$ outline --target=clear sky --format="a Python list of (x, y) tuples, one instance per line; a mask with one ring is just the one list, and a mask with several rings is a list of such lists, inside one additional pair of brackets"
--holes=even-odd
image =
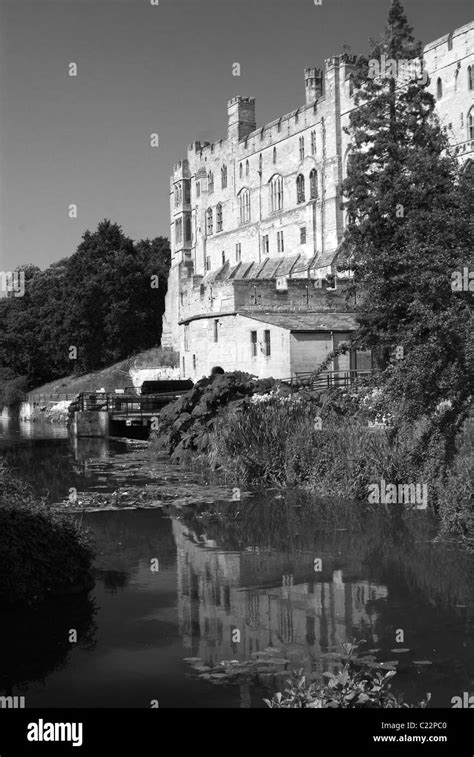
[[(366, 52), (368, 37), (376, 37), (383, 31), (390, 0), (323, 0), (320, 7), (311, 0), (159, 0), (159, 6), (151, 6), (151, 0), (0, 0), (0, 268), (7, 271), (21, 263), (33, 263), (43, 267), (74, 252), (85, 229), (93, 230), (104, 216), (118, 222), (132, 239), (169, 235), (169, 175), (173, 164), (185, 155), (186, 145), (196, 139), (213, 141), (227, 134), (226, 101), (237, 94), (256, 97), (258, 126), (304, 103), (304, 66), (322, 66), (324, 58), (340, 52), (344, 42), (355, 52)], [(471, 0), (405, 0), (404, 6), (417, 37), (425, 44), (472, 20)], [(78, 219), (68, 218), (68, 205), (78, 204)], [(150, 133), (159, 133), (159, 148), (150, 147)], [(70, 62), (78, 64), (77, 78), (67, 75)], [(232, 63), (241, 63), (241, 77), (232, 76)]]

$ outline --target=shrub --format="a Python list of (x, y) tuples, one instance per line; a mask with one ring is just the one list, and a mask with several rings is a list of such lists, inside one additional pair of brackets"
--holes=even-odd
[(274, 386), (275, 380), (270, 378), (261, 380), (242, 372), (219, 374), (199, 380), (191, 390), (163, 409), (159, 417), (159, 425), (156, 435), (156, 445), (167, 450), (174, 462), (182, 459), (186, 452), (195, 452), (202, 453), (207, 451), (209, 436), (215, 425), (216, 420), (227, 406), (236, 409), (243, 400), (257, 392), (267, 392)]
[(4, 466), (0, 464), (0, 553), (2, 557), (0, 568), (0, 601), (3, 605), (30, 604), (41, 601), (50, 596), (68, 594), (90, 589), (93, 584), (91, 568), (93, 553), (87, 532), (79, 526), (72, 516), (51, 511), (44, 503), (36, 501), (29, 486), (13, 478)]
[(459, 536), (467, 539), (474, 548), (474, 519), (472, 473), (472, 453), (466, 452), (459, 455), (453, 467), (443, 479), (438, 479), (435, 484), (438, 503), (438, 513), (441, 520), (441, 534)]

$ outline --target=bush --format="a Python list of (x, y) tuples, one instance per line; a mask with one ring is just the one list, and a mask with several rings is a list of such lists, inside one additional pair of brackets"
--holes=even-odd
[(69, 594), (90, 589), (94, 585), (91, 569), (93, 554), (89, 537), (85, 530), (79, 526), (72, 516), (51, 511), (43, 502), (36, 501), (29, 486), (13, 478), (4, 466), (0, 464), (0, 553), (2, 557), (0, 568), (0, 602), (6, 606), (26, 605), (41, 601), (50, 596)]
[(415, 706), (426, 708), (431, 697), (428, 693), (425, 699), (416, 705), (410, 705), (402, 702), (391, 690), (390, 680), (396, 675), (396, 670), (383, 670), (367, 656), (364, 660), (356, 658), (357, 644), (343, 644), (346, 654), (341, 656), (346, 660), (342, 671), (335, 673), (330, 672), (322, 673), (327, 682), (307, 682), (302, 670), (293, 672), (292, 679), (288, 680), (288, 687), (283, 693), (277, 692), (271, 700), (263, 699), (269, 708), (407, 708)]
[(233, 372), (205, 378), (198, 381), (192, 389), (162, 410), (159, 417), (159, 425), (156, 435), (156, 446), (166, 449), (174, 462), (181, 460), (187, 452), (203, 453), (207, 451), (210, 434), (214, 428), (216, 420), (227, 406), (236, 409), (243, 400), (257, 392), (268, 392), (275, 384), (274, 378), (260, 380), (248, 374), (240, 372)]

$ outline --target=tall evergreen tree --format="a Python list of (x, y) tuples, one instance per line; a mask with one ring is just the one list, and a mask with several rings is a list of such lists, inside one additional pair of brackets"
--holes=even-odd
[[(472, 178), (460, 169), (434, 111), (435, 104), (423, 78), (422, 59), (418, 57), (417, 65), (407, 63), (421, 55), (421, 45), (416, 43), (399, 0), (392, 0), (384, 37), (372, 46), (370, 57), (358, 59), (355, 80), (357, 87), (354, 110), (350, 118), (351, 152), (343, 192), (348, 218), (348, 224), (342, 248), (341, 267), (351, 266), (354, 276), (351, 294), (357, 293), (357, 314), (359, 329), (355, 337), (355, 346), (376, 351), (382, 370), (379, 379), (392, 410), (402, 419), (414, 419), (434, 412), (441, 400), (449, 400), (453, 408), (447, 416), (453, 426), (460, 422), (469, 402), (473, 384), (473, 341), (472, 293), (451, 290), (452, 272), (472, 264), (472, 229), (469, 222), (473, 199)], [(395, 61), (398, 77), (391, 63), (384, 68), (382, 55), (386, 62)]]

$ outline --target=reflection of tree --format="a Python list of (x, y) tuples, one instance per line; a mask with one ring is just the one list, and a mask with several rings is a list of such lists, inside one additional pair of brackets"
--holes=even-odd
[[(161, 567), (174, 566), (176, 558), (174, 542), (169, 520), (160, 510), (124, 510), (122, 511), (108, 511), (85, 514), (83, 523), (93, 531), (96, 554), (95, 567), (99, 571), (124, 575), (138, 567), (139, 563), (144, 561), (149, 564), (151, 558), (157, 558)], [(118, 586), (114, 577), (110, 577), (111, 582)]]
[(26, 443), (13, 445), (5, 451), (5, 460), (8, 466), (14, 470), (14, 474), (30, 484), (38, 496), (47, 496), (52, 502), (63, 498), (68, 492), (70, 487), (81, 489), (81, 479), (71, 469), (68, 449), (63, 440), (40, 440), (36, 439)]
[[(94, 622), (96, 607), (86, 594), (80, 594), (72, 597), (63, 597), (58, 601), (49, 601), (34, 609), (23, 609), (4, 613), (2, 619), (0, 663), (0, 691), (7, 695), (12, 695), (13, 687), (22, 687), (33, 681), (42, 681), (55, 670), (64, 666), (67, 662), (70, 651), (75, 645), (91, 650), (95, 645), (96, 626)], [(71, 644), (68, 639), (70, 629), (77, 629), (78, 644)]]
[(106, 589), (115, 594), (119, 589), (123, 589), (127, 585), (129, 578), (128, 573), (122, 571), (110, 570), (95, 570), (95, 577), (102, 580)]

